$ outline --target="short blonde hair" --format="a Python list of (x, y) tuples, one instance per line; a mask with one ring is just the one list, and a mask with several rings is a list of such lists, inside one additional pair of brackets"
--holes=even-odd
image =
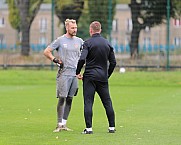
[(93, 21), (90, 25), (90, 26), (94, 32), (99, 32), (101, 30), (101, 26), (100, 22), (96, 21)]
[(76, 22), (76, 20), (72, 19), (66, 19), (65, 22), (65, 27), (69, 25), (69, 23), (71, 23), (75, 24)]

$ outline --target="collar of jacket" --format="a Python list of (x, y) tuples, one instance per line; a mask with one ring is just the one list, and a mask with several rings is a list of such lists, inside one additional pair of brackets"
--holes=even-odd
[(101, 36), (100, 33), (96, 33), (91, 36), (93, 37), (97, 37)]

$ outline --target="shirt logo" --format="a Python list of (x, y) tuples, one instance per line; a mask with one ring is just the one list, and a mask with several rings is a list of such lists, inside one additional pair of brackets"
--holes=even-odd
[(67, 44), (63, 44), (64, 48), (67, 48)]
[(77, 50), (79, 46), (78, 44), (74, 44), (74, 46)]

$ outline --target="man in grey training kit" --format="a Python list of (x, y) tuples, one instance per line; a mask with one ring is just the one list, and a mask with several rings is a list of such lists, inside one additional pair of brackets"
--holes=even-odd
[[(84, 41), (80, 38), (76, 37), (77, 29), (77, 25), (75, 20), (71, 19), (66, 19), (65, 24), (66, 30), (66, 34), (63, 35), (59, 37), (50, 44), (44, 51), (44, 55), (49, 59), (58, 65), (58, 69), (56, 81), (57, 82), (57, 86), (56, 88), (58, 101), (57, 108), (57, 126), (55, 130), (52, 132), (58, 132), (62, 130), (70, 130), (66, 125), (69, 114), (70, 113), (73, 96), (75, 96), (78, 90), (78, 82), (76, 76), (76, 69), (78, 60), (80, 56), (81, 49), (83, 42)], [(55, 50), (57, 50), (59, 57), (60, 58), (55, 58), (55, 56), (51, 53)]]

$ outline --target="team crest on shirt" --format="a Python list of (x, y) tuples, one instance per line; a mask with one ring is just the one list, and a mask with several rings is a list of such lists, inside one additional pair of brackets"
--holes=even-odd
[(74, 44), (74, 47), (77, 49), (79, 46), (79, 44)]
[(67, 44), (63, 44), (63, 47), (66, 48), (67, 48)]

